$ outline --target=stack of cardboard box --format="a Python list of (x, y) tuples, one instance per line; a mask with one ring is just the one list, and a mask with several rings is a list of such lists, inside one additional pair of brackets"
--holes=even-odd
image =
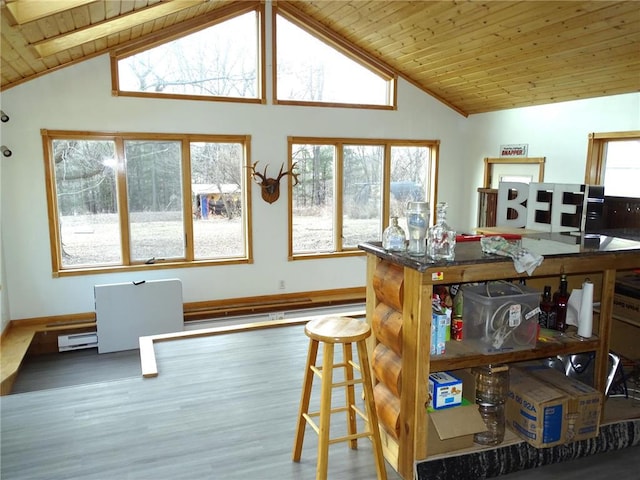
[[(587, 385), (539, 362), (527, 362), (511, 365), (509, 373), (509, 393), (506, 403), (506, 426), (519, 438), (538, 448), (545, 448), (598, 436), (604, 394)], [(475, 404), (475, 377), (470, 369), (435, 374), (430, 381), (430, 393), (433, 399), (429, 408), (427, 454), (434, 455), (474, 447), (474, 434), (487, 430)], [(462, 401), (453, 398), (452, 388), (457, 391), (460, 385), (458, 381), (462, 383)]]
[(638, 336), (640, 333), (640, 273), (628, 273), (618, 275), (616, 280), (613, 304), (613, 318), (611, 336), (611, 349), (618, 354), (632, 360), (640, 360), (640, 346), (637, 341)]
[(510, 369), (510, 389), (506, 411), (507, 426), (515, 432), (522, 439), (539, 448), (548, 447), (598, 436), (603, 398), (602, 393), (575, 379), (567, 377), (557, 370), (535, 363), (531, 363)]

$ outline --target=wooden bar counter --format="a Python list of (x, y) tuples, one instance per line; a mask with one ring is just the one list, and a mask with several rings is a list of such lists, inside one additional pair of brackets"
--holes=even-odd
[[(511, 258), (482, 253), (479, 241), (457, 243), (455, 261), (432, 263), (426, 258), (386, 252), (378, 242), (364, 243), (358, 246), (367, 253), (367, 319), (374, 333), (370, 339), (371, 367), (374, 378), (374, 395), (380, 419), (386, 459), (404, 479), (413, 479), (415, 463), (427, 459), (427, 423), (428, 377), (430, 372), (467, 368), (492, 363), (506, 363), (592, 351), (596, 351), (595, 386), (604, 393), (608, 371), (608, 358), (615, 279), (618, 271), (640, 268), (640, 241), (597, 235), (539, 233), (522, 236), (521, 245), (530, 251), (542, 255), (544, 259), (531, 276), (516, 273)], [(474, 352), (458, 342), (447, 342), (447, 354), (430, 357), (432, 304), (433, 286), (487, 281), (527, 279), (527, 284), (541, 291), (543, 283), (557, 287), (561, 273), (569, 275), (570, 288), (578, 288), (587, 276), (595, 283), (594, 301), (600, 301), (599, 321), (595, 322), (594, 335), (586, 341), (568, 333), (560, 341), (545, 343), (539, 341), (534, 349), (487, 355)]]

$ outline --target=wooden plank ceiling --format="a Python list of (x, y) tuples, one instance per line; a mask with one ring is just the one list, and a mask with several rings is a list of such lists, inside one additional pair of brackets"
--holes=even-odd
[[(511, 108), (640, 91), (640, 9), (638, 1), (495, 1), (294, 1), (291, 5), (380, 60), (406, 79), (465, 115)], [(220, 0), (129, 1), (109, 0), (2, 0), (1, 25), (1, 86), (3, 90), (49, 72), (149, 36), (156, 38), (165, 29), (211, 17), (215, 11), (235, 2)]]

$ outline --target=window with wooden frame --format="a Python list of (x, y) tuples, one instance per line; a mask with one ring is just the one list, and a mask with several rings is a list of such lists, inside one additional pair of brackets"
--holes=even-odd
[(345, 40), (292, 6), (285, 2), (274, 4), (273, 27), (274, 32), (273, 65), (274, 104), (293, 104), (298, 105), (395, 109), (397, 76), (391, 69), (378, 60), (352, 45)]
[(232, 263), (247, 263), (251, 261), (250, 210), (250, 187), (248, 171), (250, 136), (238, 136), (52, 131), (42, 130), (45, 161), (53, 270), (55, 276), (88, 272)]
[(640, 131), (630, 131), (626, 132), (594, 133), (589, 135), (585, 184), (604, 185), (606, 196), (640, 198), (640, 188), (637, 183), (640, 176)]
[(497, 189), (500, 182), (505, 181), (527, 183), (544, 181), (544, 170), (546, 157), (503, 157), (493, 158), (487, 157), (483, 160), (485, 164), (484, 171), (483, 189)]
[(436, 184), (439, 142), (434, 140), (417, 141), (357, 139), (341, 139), (306, 137), (288, 137), (289, 170), (295, 165), (299, 182), (295, 185), (289, 184), (289, 259), (319, 258), (328, 256), (361, 254), (357, 247), (359, 243), (379, 239), (391, 216), (398, 216), (400, 225), (406, 230), (405, 206), (408, 201), (428, 201), (433, 206), (436, 195)]
[(265, 78), (264, 69), (264, 4), (260, 2), (235, 2), (210, 14), (209, 18), (197, 17), (164, 32), (162, 38), (128, 46), (113, 53), (111, 57), (113, 91), (115, 95), (243, 102), (264, 103)]

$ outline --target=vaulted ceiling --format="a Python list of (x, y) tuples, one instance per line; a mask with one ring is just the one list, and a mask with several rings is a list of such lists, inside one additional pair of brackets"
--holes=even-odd
[[(390, 67), (402, 77), (465, 115), (511, 108), (640, 91), (640, 9), (638, 1), (496, 1), (398, 1), (377, 0), (373, 1), (296, 1), (289, 4)], [(1, 86), (3, 90), (49, 72), (145, 38), (158, 39), (165, 33), (209, 19), (236, 1), (222, 0), (124, 1), (116, 0), (2, 0), (1, 25)]]

